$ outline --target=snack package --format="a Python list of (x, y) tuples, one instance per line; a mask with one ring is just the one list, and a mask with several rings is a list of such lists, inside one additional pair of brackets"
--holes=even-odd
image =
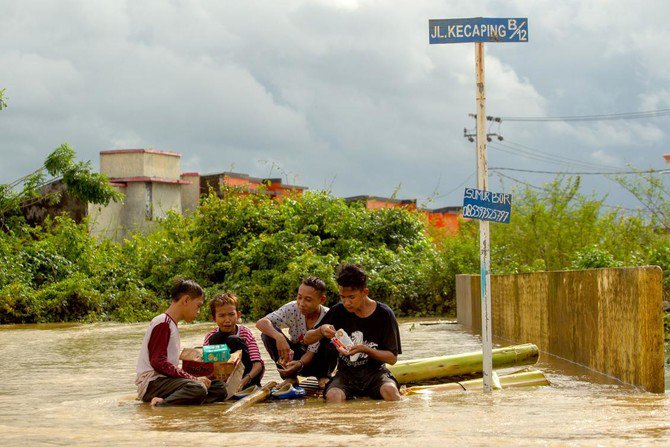
[(230, 350), (226, 344), (221, 344), (217, 345), (207, 345), (202, 347), (203, 353), (203, 358), (204, 362), (210, 363), (221, 362), (226, 362), (230, 357)]
[(353, 347), (353, 342), (348, 335), (342, 328), (336, 331), (335, 337), (331, 339), (332, 342), (340, 352), (344, 355), (348, 355), (349, 348)]

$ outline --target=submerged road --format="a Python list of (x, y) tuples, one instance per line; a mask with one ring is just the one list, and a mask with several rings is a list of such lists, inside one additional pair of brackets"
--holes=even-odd
[[(266, 446), (392, 446), (499, 445), (503, 446), (538, 445), (670, 445), (670, 395), (644, 393), (567, 362), (541, 356), (537, 367), (545, 372), (553, 386), (498, 391), (488, 395), (469, 392), (405, 397), (399, 403), (381, 402), (364, 399), (333, 406), (314, 400), (265, 403), (239, 414), (224, 414), (227, 404), (197, 407), (151, 408), (135, 401), (134, 375), (137, 351), (147, 325), (143, 324), (111, 324), (0, 326), (0, 437), (3, 446), (64, 445), (113, 445)], [(401, 325), (404, 359), (458, 353), (481, 349), (479, 338), (455, 324), (420, 325), (418, 320), (404, 320)], [(211, 324), (181, 326), (182, 347), (199, 345)], [(270, 364), (264, 380), (277, 380), (278, 376)]]

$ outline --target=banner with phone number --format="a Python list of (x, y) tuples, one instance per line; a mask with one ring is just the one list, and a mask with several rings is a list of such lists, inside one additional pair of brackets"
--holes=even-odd
[(509, 223), (511, 212), (511, 194), (497, 193), (471, 188), (466, 188), (464, 193), (463, 212), (463, 217), (502, 223)]

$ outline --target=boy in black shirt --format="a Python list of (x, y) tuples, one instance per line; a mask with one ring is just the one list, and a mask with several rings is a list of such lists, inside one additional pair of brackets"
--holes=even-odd
[(367, 276), (360, 266), (352, 264), (344, 264), (339, 268), (336, 279), (341, 301), (331, 308), (317, 327), (307, 332), (304, 338), (306, 344), (314, 343), (324, 337), (331, 339), (336, 336), (336, 329), (342, 329), (348, 333), (354, 344), (347, 350), (340, 350), (337, 373), (326, 388), (325, 395), (327, 402), (340, 402), (358, 396), (369, 396), (376, 399), (393, 400), (400, 400), (397, 382), (384, 364), (395, 364), (401, 349), (398, 325), (393, 311), (387, 306), (368, 297)]

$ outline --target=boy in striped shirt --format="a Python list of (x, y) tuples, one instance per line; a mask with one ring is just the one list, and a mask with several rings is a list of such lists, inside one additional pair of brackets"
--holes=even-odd
[(229, 292), (214, 296), (209, 304), (211, 315), (218, 327), (207, 334), (202, 345), (226, 344), (229, 348), (231, 353), (242, 349), (242, 362), (244, 366), (244, 374), (240, 389), (253, 385), (260, 385), (264, 372), (264, 366), (257, 343), (251, 331), (244, 326), (236, 324), (242, 315), (238, 308), (238, 298), (233, 294)]

